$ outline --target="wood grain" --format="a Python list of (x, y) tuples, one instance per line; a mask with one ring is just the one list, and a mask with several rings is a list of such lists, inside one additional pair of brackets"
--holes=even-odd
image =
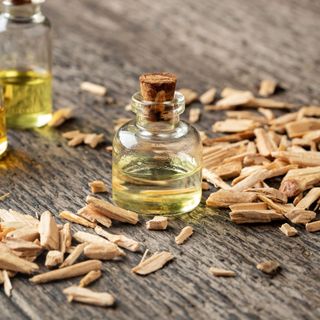
[[(268, 1), (234, 0), (164, 1), (131, 0), (127, 1), (67, 0), (56, 0), (45, 3), (45, 10), (54, 25), (54, 100), (56, 108), (73, 106), (78, 109), (78, 118), (61, 126), (59, 130), (45, 128), (33, 131), (9, 131), (10, 150), (6, 158), (0, 161), (0, 194), (10, 191), (11, 195), (0, 207), (16, 209), (34, 215), (48, 209), (57, 216), (60, 210), (76, 211), (85, 204), (85, 197), (89, 192), (88, 181), (104, 179), (110, 188), (111, 168), (111, 155), (101, 147), (95, 151), (85, 146), (69, 149), (60, 133), (72, 129), (103, 132), (107, 137), (106, 146), (111, 144), (113, 127), (112, 120), (122, 116), (131, 116), (124, 109), (132, 94), (138, 90), (138, 76), (144, 71), (169, 71), (178, 74), (179, 87), (190, 87), (201, 93), (213, 86), (220, 88), (228, 85), (241, 89), (255, 89), (260, 79), (271, 77), (278, 79), (288, 90), (278, 97), (296, 103), (319, 103), (320, 88), (319, 29), (320, 2), (314, 0)], [(112, 228), (112, 232), (122, 232), (140, 241), (153, 252), (170, 249), (177, 258), (163, 269), (146, 277), (135, 276), (129, 270), (138, 263), (142, 254), (128, 253), (125, 262), (106, 262), (103, 266), (103, 277), (91, 286), (94, 290), (111, 292), (117, 299), (117, 307), (106, 310), (78, 304), (69, 305), (61, 290), (76, 283), (78, 279), (43, 285), (31, 285), (25, 277), (14, 278), (11, 301), (0, 293), (2, 319), (77, 319), (81, 318), (108, 319), (255, 319), (320, 319), (320, 288), (319, 235), (306, 233), (299, 226), (300, 236), (288, 239), (278, 230), (279, 224), (260, 226), (237, 226), (230, 222), (225, 211), (207, 209), (202, 205), (192, 213), (170, 223), (170, 229), (162, 232), (146, 231), (144, 224), (135, 227), (117, 224)], [(108, 106), (103, 99), (79, 91), (81, 81), (92, 81), (106, 86), (117, 102)], [(283, 265), (282, 271), (274, 277), (265, 276), (255, 268), (256, 263), (267, 259), (275, 259)], [(174, 244), (174, 237), (187, 222), (194, 227), (194, 236), (181, 247)], [(231, 279), (215, 278), (207, 271), (210, 266), (223, 267), (237, 272), (237, 276)], [(214, 120), (221, 118), (221, 113), (213, 112), (207, 114), (196, 126), (201, 129), (209, 130)], [(73, 231), (86, 228), (72, 226)]]

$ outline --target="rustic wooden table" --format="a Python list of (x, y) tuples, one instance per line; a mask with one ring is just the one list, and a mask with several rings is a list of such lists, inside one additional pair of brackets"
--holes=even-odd
[[(78, 128), (87, 131), (93, 130), (105, 133), (107, 145), (111, 144), (114, 118), (131, 115), (123, 109), (133, 92), (137, 91), (139, 74), (146, 71), (165, 70), (176, 72), (181, 86), (190, 87), (201, 92), (213, 85), (219, 88), (229, 86), (254, 89), (260, 79), (272, 76), (281, 81), (288, 89), (280, 98), (303, 103), (319, 103), (320, 87), (320, 30), (320, 2), (313, 0), (269, 1), (257, 0), (146, 1), (53, 0), (45, 3), (45, 10), (54, 25), (54, 98), (56, 108), (70, 106), (77, 107), (78, 117), (58, 130), (43, 129), (32, 131), (9, 131), (10, 150), (6, 158), (0, 161), (0, 194), (10, 192), (11, 196), (0, 205), (34, 215), (48, 209), (56, 215), (63, 209), (75, 211), (81, 207), (88, 192), (87, 183), (95, 179), (104, 179), (110, 187), (111, 169), (111, 155), (102, 147), (94, 151), (88, 147), (68, 148), (60, 132)], [(63, 288), (75, 283), (78, 279), (43, 285), (31, 285), (26, 277), (16, 277), (13, 281), (14, 289), (10, 300), (1, 292), (1, 319), (244, 319), (320, 319), (320, 286), (319, 235), (301, 232), (299, 237), (288, 238), (279, 233), (278, 224), (257, 226), (238, 226), (231, 223), (226, 212), (208, 209), (203, 205), (189, 215), (173, 222), (167, 232), (147, 232), (143, 224), (136, 227), (119, 225), (112, 228), (113, 232), (123, 232), (141, 241), (152, 251), (170, 249), (177, 258), (162, 270), (144, 278), (132, 274), (130, 270), (141, 258), (141, 254), (128, 254), (124, 262), (106, 262), (103, 267), (104, 277), (92, 286), (95, 290), (112, 292), (117, 298), (117, 307), (109, 309), (97, 308), (79, 304), (69, 304), (61, 292)], [(115, 104), (107, 105), (104, 100), (80, 92), (79, 85), (83, 80), (104, 84), (116, 100)], [(274, 259), (282, 263), (282, 271), (274, 277), (265, 276), (254, 267), (261, 259)], [(195, 233), (191, 240), (180, 248), (174, 244), (174, 235), (187, 223), (194, 225)], [(236, 278), (215, 278), (208, 273), (208, 266), (225, 266), (238, 272)], [(212, 113), (201, 120), (197, 127), (208, 130), (215, 119), (222, 116), (218, 113)], [(76, 231), (82, 227), (72, 226)]]

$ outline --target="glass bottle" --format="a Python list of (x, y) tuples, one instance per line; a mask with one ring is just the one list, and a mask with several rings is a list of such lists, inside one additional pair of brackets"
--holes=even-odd
[(8, 143), (7, 142), (6, 127), (6, 123), (5, 110), (3, 102), (2, 92), (0, 89), (0, 160), (3, 155), (4, 155), (7, 148)]
[(49, 21), (41, 12), (40, 5), (45, 0), (2, 0), (3, 8), (0, 18), (0, 84), (4, 89), (4, 97), (6, 112), (7, 126), (17, 128), (30, 128), (43, 126), (49, 122), (51, 118), (52, 104), (52, 96), (51, 53), (51, 29)]
[(124, 125), (116, 132), (113, 143), (113, 155), (112, 178), (113, 201), (120, 207), (144, 214), (174, 215), (188, 212), (195, 208), (200, 202), (202, 193), (201, 186), (202, 145), (197, 130), (186, 122), (180, 120), (179, 116), (185, 110), (185, 99), (181, 93), (175, 92), (172, 101), (166, 101), (161, 104), (164, 108), (167, 117), (161, 119), (150, 117), (150, 111), (160, 103), (144, 100), (140, 92), (133, 94), (131, 103), (132, 109), (136, 114), (136, 119), (131, 121)]

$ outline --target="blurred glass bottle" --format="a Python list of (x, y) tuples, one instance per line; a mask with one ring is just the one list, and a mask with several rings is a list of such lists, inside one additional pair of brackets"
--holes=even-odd
[(51, 30), (50, 23), (46, 17), (42, 14), (40, 5), (45, 0), (2, 0), (3, 8), (0, 18), (0, 83), (3, 87), (6, 112), (7, 126), (17, 128), (30, 128), (43, 126), (49, 122), (51, 118), (52, 104), (52, 95), (51, 54)]
[(0, 90), (0, 158), (3, 156), (7, 148), (7, 142), (6, 127), (6, 123), (5, 110), (3, 102), (2, 90)]

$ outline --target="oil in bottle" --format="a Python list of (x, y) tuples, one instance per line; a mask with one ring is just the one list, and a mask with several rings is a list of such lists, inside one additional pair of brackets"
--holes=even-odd
[(6, 125), (5, 110), (3, 105), (1, 103), (0, 106), (0, 158), (3, 156), (7, 148), (7, 144)]

